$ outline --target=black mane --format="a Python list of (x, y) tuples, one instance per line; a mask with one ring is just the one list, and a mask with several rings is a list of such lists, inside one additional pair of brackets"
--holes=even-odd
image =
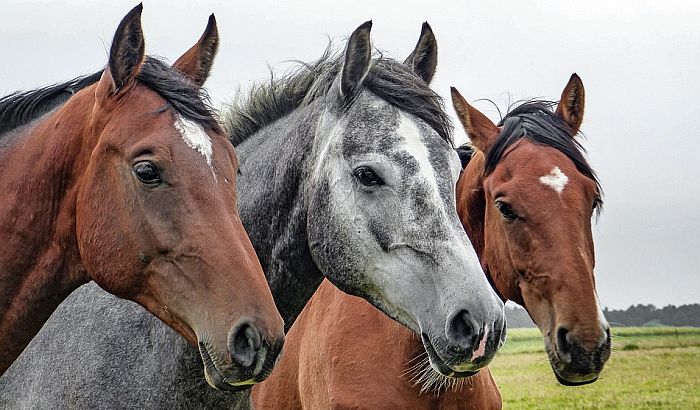
[(94, 74), (73, 79), (64, 83), (44, 87), (29, 91), (16, 92), (4, 97), (0, 98), (0, 136), (16, 128), (29, 123), (47, 113), (66, 102), (71, 96), (82, 89), (95, 83), (101, 78), (102, 70)]
[[(301, 63), (297, 69), (286, 75), (271, 79), (268, 83), (254, 85), (245, 101), (233, 101), (223, 119), (229, 137), (234, 145), (239, 144), (265, 126), (297, 109), (324, 97), (329, 91), (343, 64), (343, 55), (332, 52), (330, 45), (319, 60), (309, 64)], [(393, 59), (384, 58), (380, 55), (372, 60), (370, 70), (363, 82), (363, 87), (377, 96), (402, 110), (417, 116), (428, 124), (445, 140), (452, 144), (452, 131), (451, 120), (445, 111), (442, 98), (436, 93), (406, 65)]]
[(595, 182), (599, 192), (602, 196), (602, 190), (599, 180), (584, 156), (585, 150), (577, 139), (571, 137), (574, 133), (570, 126), (558, 115), (553, 110), (557, 103), (543, 100), (533, 100), (523, 103), (512, 110), (497, 124), (503, 127), (501, 132), (486, 154), (485, 159), (485, 177), (493, 172), (508, 148), (521, 139), (525, 138), (534, 143), (555, 148), (569, 158), (580, 172)]
[(143, 64), (137, 77), (139, 81), (157, 93), (178, 113), (184, 118), (197, 123), (205, 128), (220, 131), (220, 127), (215, 112), (211, 107), (208, 93), (204, 89), (197, 86), (178, 71), (162, 60), (148, 56)]
[[(144, 62), (137, 77), (139, 81), (160, 95), (174, 110), (187, 119), (198, 123), (208, 129), (218, 129), (218, 124), (209, 103), (208, 94), (189, 81), (175, 69), (163, 61), (154, 57), (148, 56)], [(79, 91), (99, 81), (103, 72), (102, 70), (93, 74), (81, 77), (62, 83), (40, 88), (30, 91), (17, 92), (4, 97), (0, 98), (0, 136), (14, 129), (31, 122), (62, 105), (73, 95)]]
[(457, 153), (460, 159), (461, 165), (464, 170), (471, 160), (475, 152), (472, 146), (467, 143), (460, 146), (456, 148)]

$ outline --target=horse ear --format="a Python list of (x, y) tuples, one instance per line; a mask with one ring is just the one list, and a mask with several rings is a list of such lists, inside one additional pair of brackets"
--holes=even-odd
[(406, 59), (404, 63), (413, 69), (413, 71), (427, 83), (430, 83), (435, 73), (437, 64), (437, 55), (438, 51), (436, 39), (430, 26), (426, 21), (422, 26), (421, 34), (414, 50)]
[(173, 67), (182, 73), (198, 86), (202, 87), (210, 73), (215, 56), (218, 50), (219, 38), (216, 20), (213, 13), (209, 18), (208, 23), (204, 32), (196, 44), (175, 61)]
[(452, 102), (458, 117), (464, 128), (471, 142), (472, 146), (485, 153), (487, 152), (500, 133), (499, 128), (489, 119), (483, 114), (468, 103), (455, 87), (451, 87)]
[(371, 49), (370, 32), (372, 25), (371, 20), (362, 24), (354, 31), (350, 37), (345, 54), (345, 59), (341, 74), (340, 89), (341, 95), (345, 98), (351, 97), (358, 90), (369, 70), (371, 58)]
[(98, 93), (104, 96), (112, 94), (122, 89), (135, 79), (145, 58), (145, 47), (141, 23), (141, 16), (143, 5), (139, 4), (130, 11), (121, 21), (116, 31), (111, 45), (108, 65), (98, 85)]
[(555, 113), (562, 117), (571, 128), (572, 136), (576, 135), (580, 129), (583, 120), (585, 101), (585, 90), (581, 79), (575, 72), (570, 78), (562, 93), (561, 98)]

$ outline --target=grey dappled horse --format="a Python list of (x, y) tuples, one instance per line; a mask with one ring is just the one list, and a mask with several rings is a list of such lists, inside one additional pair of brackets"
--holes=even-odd
[[(353, 31), (344, 54), (335, 57), (328, 51), (321, 59), (271, 83), (254, 87), (247, 102), (232, 107), (225, 121), (241, 162), (238, 189), (240, 214), (266, 274), (277, 305), (288, 329), (325, 276), (342, 290), (364, 298), (420, 336), (436, 370), (452, 374), (477, 370), (486, 363), (472, 364), (472, 339), (487, 332), (487, 354), (492, 355), (505, 338), (503, 305), (489, 285), (455, 211), (455, 186), (461, 166), (451, 142), (451, 129), (440, 98), (426, 85), (435, 72), (437, 46), (431, 31), (425, 31), (405, 64), (385, 57), (372, 58), (369, 21)], [(201, 364), (194, 349), (148, 314), (129, 303), (110, 297), (91, 284), (76, 291), (59, 309), (19, 359), (0, 380), (0, 407), (38, 407), (67, 402), (82, 407), (186, 408), (246, 406), (247, 393), (223, 393), (207, 387), (201, 376)]]

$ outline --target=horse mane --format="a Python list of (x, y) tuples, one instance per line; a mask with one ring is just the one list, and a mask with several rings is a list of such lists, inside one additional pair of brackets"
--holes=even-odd
[(475, 152), (474, 148), (468, 143), (466, 143), (456, 148), (457, 153), (461, 162), (462, 170), (464, 170), (467, 166), (471, 160)]
[[(196, 122), (206, 128), (219, 130), (219, 126), (209, 102), (208, 94), (185, 78), (181, 73), (159, 58), (147, 56), (137, 77), (139, 81), (160, 95), (174, 110), (187, 119)], [(0, 136), (29, 123), (64, 104), (73, 95), (79, 91), (99, 81), (104, 70), (100, 70), (96, 73), (76, 78), (69, 81), (44, 87), (29, 91), (16, 92), (4, 97), (0, 98)]]
[(206, 129), (222, 132), (215, 112), (210, 103), (210, 98), (206, 90), (196, 85), (176, 69), (169, 64), (160, 59), (149, 56), (144, 62), (137, 77), (139, 81), (157, 93), (181, 116), (200, 125)]
[[(591, 167), (584, 156), (585, 150), (578, 140), (572, 137), (573, 131), (563, 118), (555, 113), (556, 102), (541, 100), (530, 100), (521, 104), (507, 113), (497, 125), (503, 127), (501, 132), (486, 154), (484, 176), (489, 175), (495, 168), (508, 148), (518, 141), (524, 138), (534, 143), (555, 148), (569, 158), (580, 172), (595, 182), (599, 193), (602, 195), (602, 188), (595, 172)], [(601, 200), (597, 205), (602, 205)], [(596, 208), (600, 211), (600, 206)]]
[(100, 79), (102, 71), (93, 74), (76, 78), (60, 84), (56, 84), (29, 91), (22, 91), (16, 92), (4, 97), (0, 98), (0, 135), (4, 134), (16, 128), (29, 123), (49, 112), (66, 102), (71, 96), (82, 89), (95, 83)]
[[(278, 77), (272, 74), (269, 82), (254, 84), (245, 100), (239, 99), (229, 104), (227, 112), (223, 116), (224, 126), (234, 146), (238, 145), (267, 125), (299, 108), (306, 106), (324, 97), (330, 90), (343, 65), (344, 54), (333, 51), (330, 44), (319, 59), (310, 63), (299, 62), (298, 66), (291, 71)], [(378, 54), (373, 59), (368, 73), (363, 82), (363, 86), (378, 97), (399, 108), (422, 119), (446, 141), (453, 145), (451, 119), (445, 112), (443, 99), (435, 92), (405, 64)]]

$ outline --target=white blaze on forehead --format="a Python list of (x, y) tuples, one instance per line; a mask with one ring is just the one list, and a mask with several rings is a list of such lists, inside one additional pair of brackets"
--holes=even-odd
[(550, 187), (559, 194), (563, 191), (569, 180), (569, 179), (556, 165), (550, 172), (550, 173), (539, 178), (541, 183)]
[(405, 147), (406, 151), (416, 159), (419, 165), (419, 171), (425, 178), (431, 187), (434, 199), (438, 203), (443, 202), (439, 195), (437, 184), (437, 179), (433, 167), (429, 159), (429, 153), (427, 148), (420, 137), (420, 132), (415, 124), (403, 111), (400, 115), (399, 125), (397, 132), (405, 139), (406, 143)]
[[(322, 115), (316, 133), (316, 141), (320, 141), (318, 149), (317, 162), (315, 168), (314, 176), (316, 177), (320, 176), (323, 168), (326, 164), (327, 157), (331, 149), (332, 143), (341, 137), (347, 125), (347, 117), (340, 120), (332, 126), (328, 125), (330, 115), (326, 110)], [(320, 138), (323, 134), (326, 137)]]
[(213, 149), (211, 140), (202, 126), (190, 120), (188, 120), (177, 114), (174, 125), (180, 132), (185, 143), (188, 146), (203, 156), (213, 173), (212, 158)]

